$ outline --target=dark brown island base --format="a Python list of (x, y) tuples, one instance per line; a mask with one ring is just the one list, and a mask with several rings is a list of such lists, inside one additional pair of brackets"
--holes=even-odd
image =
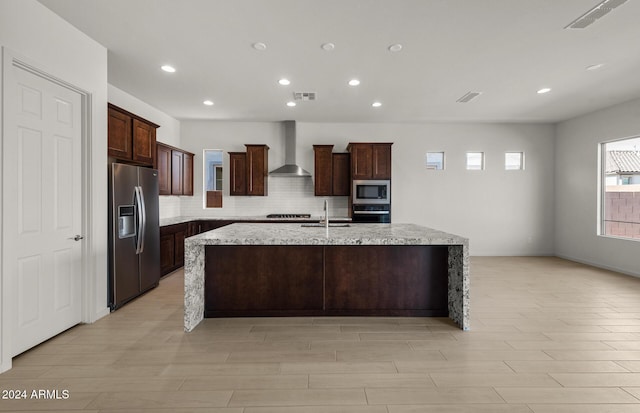
[(332, 315), (365, 316), (448, 316), (448, 248), (444, 246), (363, 245), (358, 246), (272, 245), (228, 246), (207, 245), (205, 249), (205, 317), (252, 316), (319, 316)]
[(185, 241), (185, 331), (191, 331), (205, 317), (268, 316), (422, 316), (449, 317), (464, 329), (468, 329), (468, 241), (462, 237), (411, 224), (360, 224), (347, 227), (323, 228), (303, 227), (299, 224), (233, 224), (189, 238)]

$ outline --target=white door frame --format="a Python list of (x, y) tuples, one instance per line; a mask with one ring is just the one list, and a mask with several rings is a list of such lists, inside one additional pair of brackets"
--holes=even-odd
[[(82, 131), (81, 143), (82, 205), (82, 233), (86, 239), (82, 246), (81, 281), (81, 319), (84, 324), (94, 322), (97, 317), (96, 310), (96, 284), (94, 266), (94, 256), (91, 252), (95, 244), (93, 237), (91, 224), (93, 217), (91, 206), (92, 192), (91, 122), (92, 94), (45, 71), (36, 63), (30, 61), (5, 47), (1, 47), (2, 51), (0, 56), (2, 73), (0, 84), (1, 100), (0, 134), (3, 144), (0, 148), (0, 235), (4, 230), (2, 219), (5, 192), (2, 185), (4, 169), (3, 157), (4, 137), (8, 132), (5, 125), (7, 101), (6, 85), (15, 80), (12, 74), (12, 67), (17, 67), (80, 94), (82, 101), (81, 105)], [(11, 368), (11, 331), (16, 302), (14, 298), (15, 274), (7, 274), (0, 265), (0, 295), (1, 299), (0, 316), (0, 373)], [(2, 243), (3, 236), (0, 236), (0, 258), (4, 258), (4, 247)]]

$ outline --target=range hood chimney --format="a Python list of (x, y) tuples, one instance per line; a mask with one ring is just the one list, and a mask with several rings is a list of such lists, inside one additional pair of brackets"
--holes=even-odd
[(296, 164), (296, 121), (284, 121), (285, 137), (285, 165), (282, 166), (270, 172), (269, 175), (276, 177), (280, 176), (285, 177), (310, 177), (311, 174)]

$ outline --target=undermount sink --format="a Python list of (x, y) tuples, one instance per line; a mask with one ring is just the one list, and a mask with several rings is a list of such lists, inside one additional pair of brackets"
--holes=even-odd
[[(300, 227), (325, 227), (325, 223), (304, 223), (300, 225), (302, 226)], [(350, 224), (346, 223), (329, 223), (329, 227), (350, 227)]]

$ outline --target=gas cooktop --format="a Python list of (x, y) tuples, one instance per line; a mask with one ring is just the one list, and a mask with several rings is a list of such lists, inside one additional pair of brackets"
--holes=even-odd
[(312, 216), (309, 214), (270, 214), (266, 216), (268, 217), (266, 218), (275, 218), (279, 219), (292, 218), (309, 218)]

